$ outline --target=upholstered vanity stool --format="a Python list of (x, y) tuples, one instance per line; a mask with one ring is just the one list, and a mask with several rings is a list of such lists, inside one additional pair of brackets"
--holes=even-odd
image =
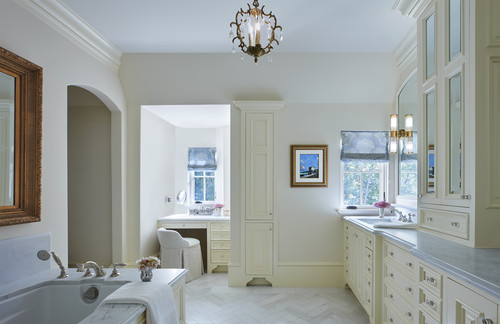
[(161, 268), (183, 268), (189, 270), (186, 276), (186, 282), (188, 282), (198, 278), (203, 274), (203, 263), (200, 244), (199, 240), (194, 238), (184, 238), (176, 231), (163, 228), (158, 228), (157, 233), (161, 249), (160, 254)]

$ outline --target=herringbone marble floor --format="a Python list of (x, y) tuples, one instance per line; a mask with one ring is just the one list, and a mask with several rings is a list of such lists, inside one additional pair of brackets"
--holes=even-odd
[(201, 278), (186, 284), (186, 310), (187, 324), (282, 324), (286, 323), (301, 324), (364, 324), (369, 323), (368, 317), (355, 297), (349, 289), (339, 288), (290, 288), (253, 286), (255, 287), (227, 287), (227, 274), (221, 273), (205, 274)]

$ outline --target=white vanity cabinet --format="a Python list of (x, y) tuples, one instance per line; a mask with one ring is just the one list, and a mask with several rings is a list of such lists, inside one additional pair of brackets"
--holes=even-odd
[(471, 247), (500, 247), (500, 236), (494, 235), (491, 229), (500, 227), (500, 220), (497, 216), (500, 203), (500, 171), (498, 167), (500, 160), (500, 147), (494, 144), (500, 135), (497, 125), (500, 121), (499, 109), (500, 105), (500, 32), (498, 21), (500, 14), (500, 5), (497, 0), (417, 0), (410, 14), (417, 19), (418, 77), (419, 135), (419, 225), (422, 230)]
[(417, 318), (416, 305), (417, 297), (418, 293), (417, 278), (418, 267), (416, 258), (411, 255), (408, 251), (384, 239), (383, 246), (383, 313), (382, 317), (384, 323), (416, 323)]
[(375, 259), (376, 243), (376, 236), (354, 225), (345, 222), (344, 232), (345, 270), (345, 280), (358, 299), (370, 318), (372, 324), (379, 315), (376, 311), (377, 305), (375, 277), (377, 262)]

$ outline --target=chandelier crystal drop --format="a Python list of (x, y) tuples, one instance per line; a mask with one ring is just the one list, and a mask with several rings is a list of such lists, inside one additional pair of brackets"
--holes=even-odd
[(254, 57), (254, 62), (258, 63), (258, 58), (271, 52), (274, 44), (279, 45), (283, 38), (281, 26), (277, 25), (277, 19), (271, 12), (267, 13), (264, 12), (264, 6), (260, 8), (259, 2), (256, 0), (253, 3), (253, 8), (248, 4), (248, 10), (244, 12), (241, 8), (236, 14), (235, 21), (230, 23), (230, 31), (229, 35), (234, 45), (239, 39), (239, 47), (242, 52)]

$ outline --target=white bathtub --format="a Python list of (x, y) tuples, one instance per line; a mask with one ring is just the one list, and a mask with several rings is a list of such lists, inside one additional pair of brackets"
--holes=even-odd
[(24, 289), (0, 301), (0, 324), (28, 324), (32, 323), (63, 324), (77, 323), (93, 312), (103, 299), (128, 281), (107, 281), (92, 279), (85, 280), (65, 281), (67, 280), (48, 281), (37, 287), (32, 289)]

